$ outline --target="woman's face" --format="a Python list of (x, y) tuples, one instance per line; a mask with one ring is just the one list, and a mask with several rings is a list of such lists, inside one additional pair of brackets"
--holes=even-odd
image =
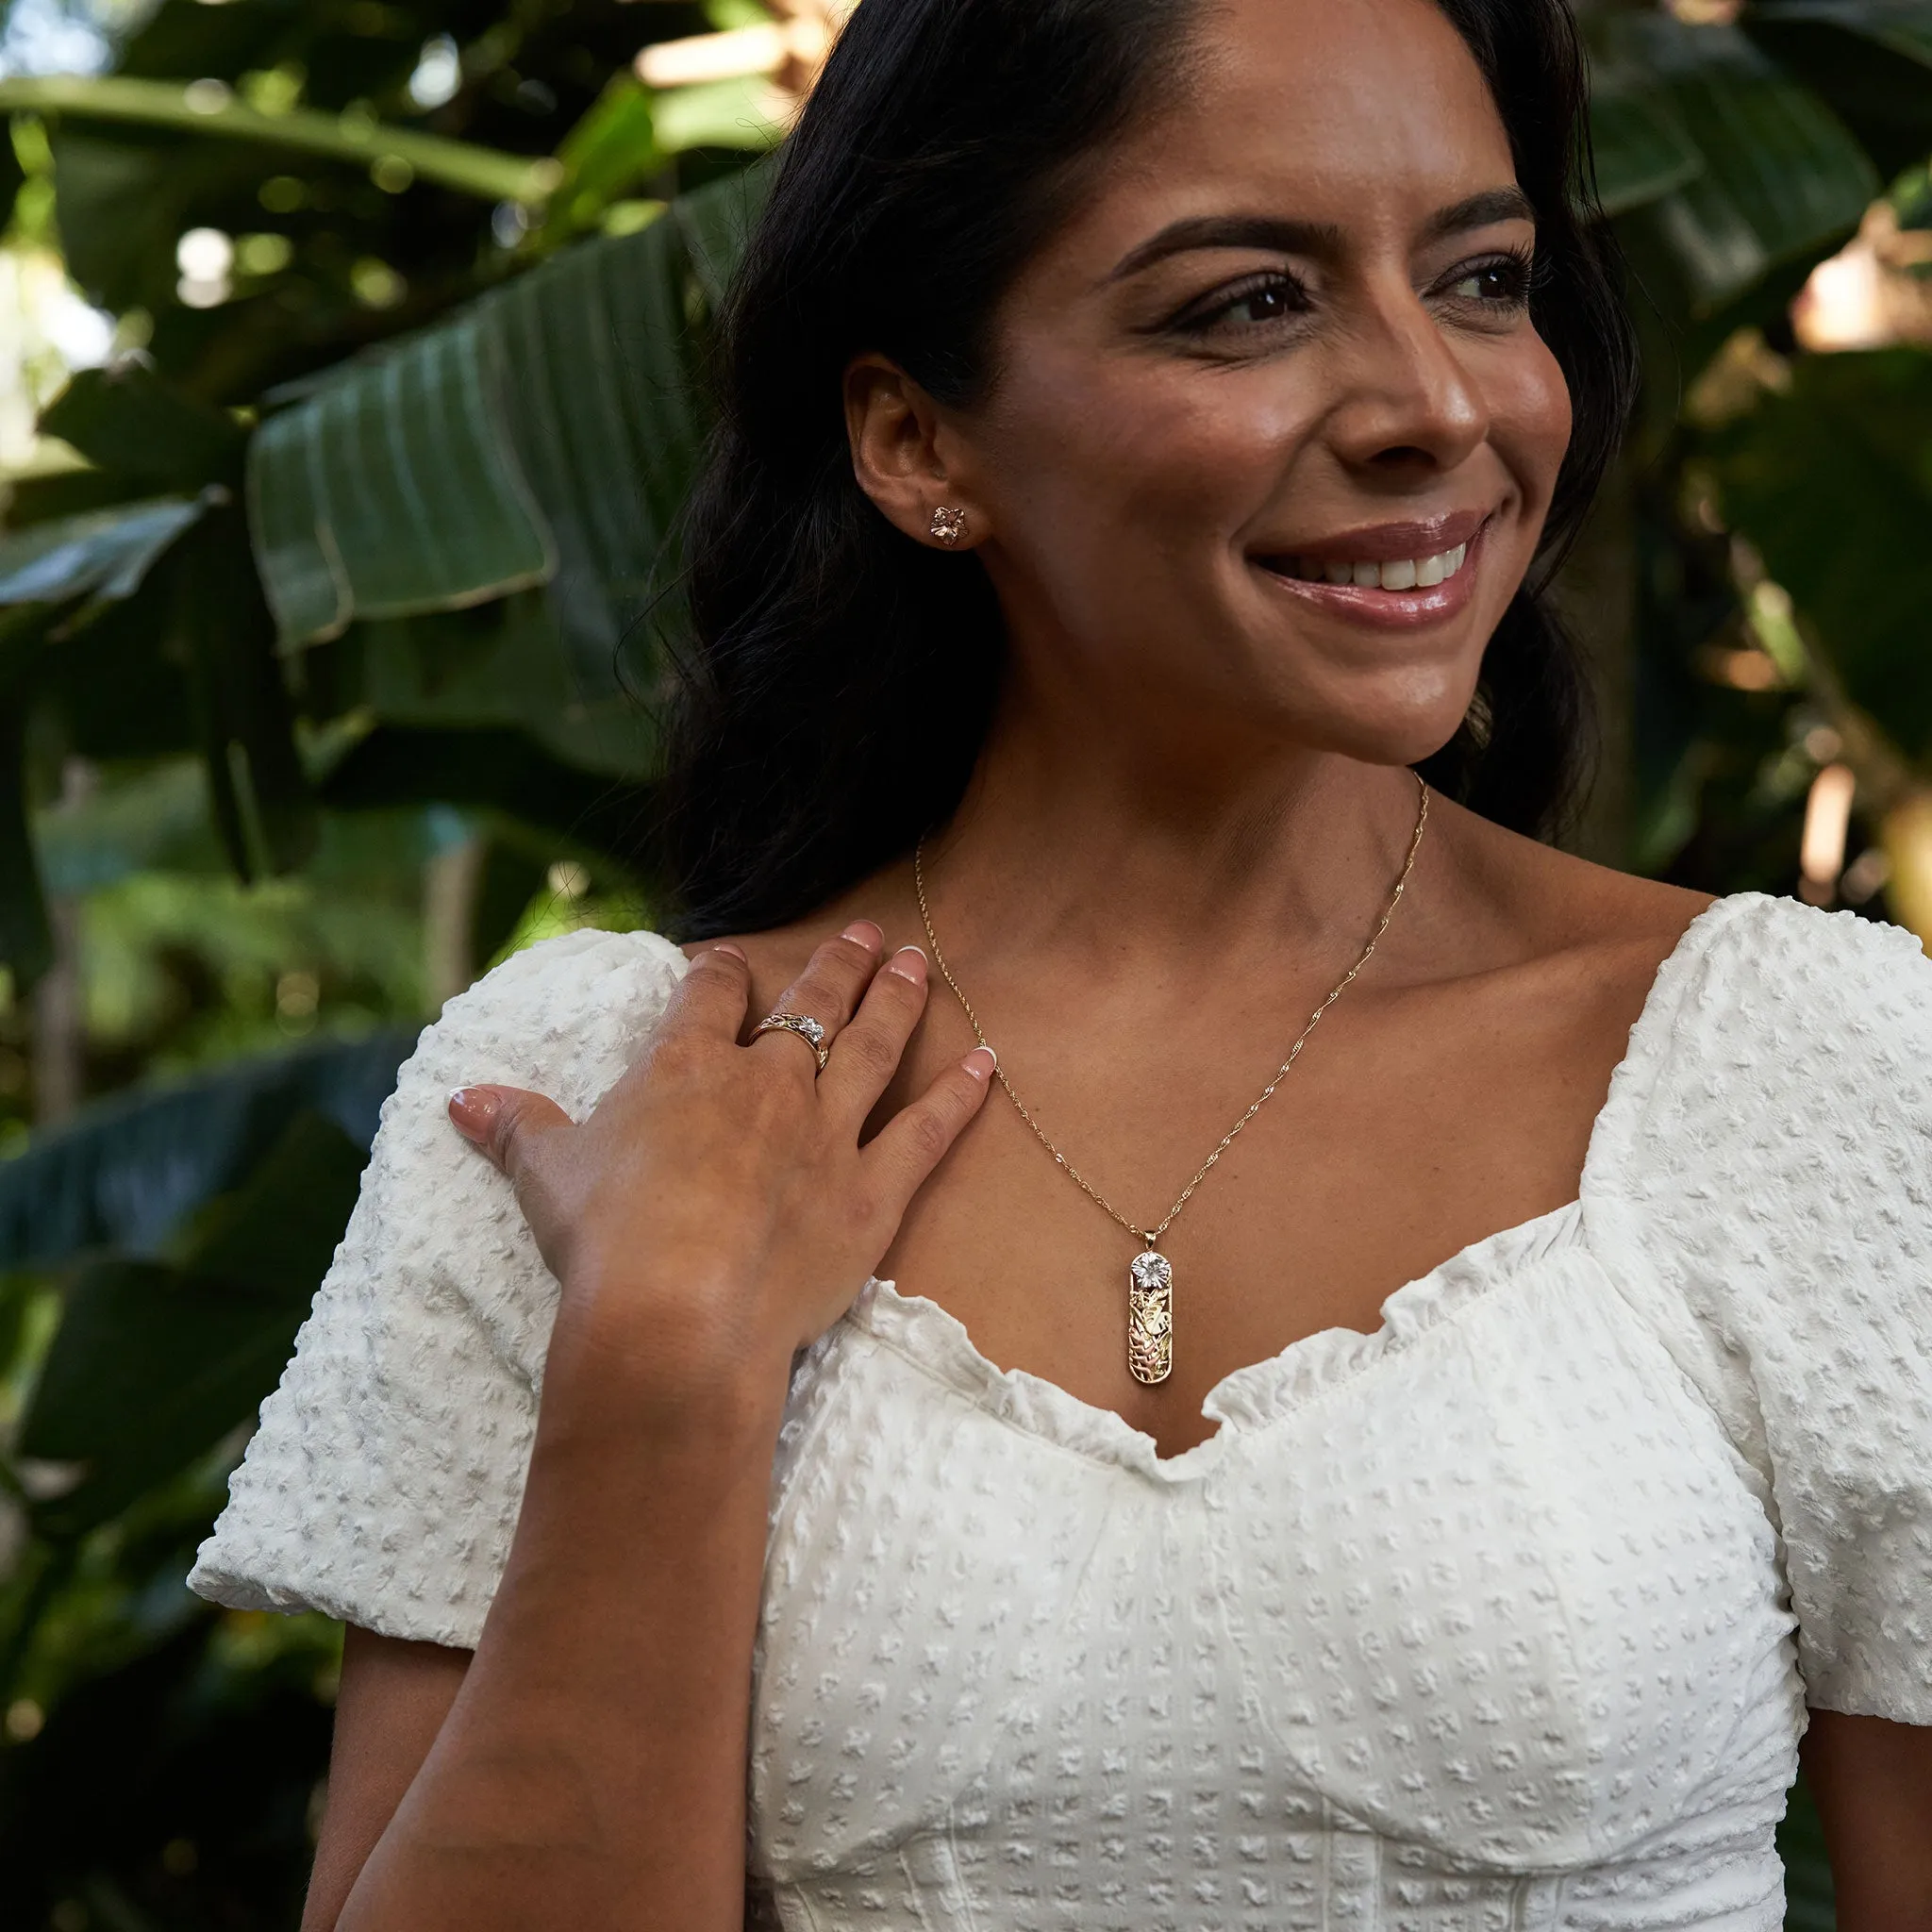
[(985, 540), (981, 550), (1012, 627), (1019, 674), (1145, 708), (1176, 728), (1210, 726), (1386, 762), (1411, 762), (1448, 741), (1470, 704), (1484, 646), (1531, 561), (1570, 429), (1569, 397), (1556, 361), (1530, 324), (1525, 299), (1535, 231), (1499, 117), (1472, 55), (1430, 0), (1208, 0), (1186, 81), (1102, 158), (1075, 213), (1014, 286), (999, 315), (997, 376), (987, 400), (969, 412), (942, 412), (935, 445)]

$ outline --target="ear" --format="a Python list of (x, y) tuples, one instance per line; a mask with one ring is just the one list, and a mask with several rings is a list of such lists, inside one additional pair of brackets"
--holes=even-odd
[[(871, 353), (856, 358), (844, 373), (843, 399), (855, 475), (859, 486), (892, 525), (916, 541), (932, 548), (972, 549), (988, 533), (985, 516), (948, 456), (953, 440), (937, 406), (920, 385), (887, 358)], [(931, 532), (933, 515), (941, 505), (966, 511), (965, 542), (941, 546)]]

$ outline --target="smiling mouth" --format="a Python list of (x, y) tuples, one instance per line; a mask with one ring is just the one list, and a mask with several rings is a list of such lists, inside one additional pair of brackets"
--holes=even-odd
[(1471, 545), (1464, 541), (1449, 549), (1424, 557), (1378, 561), (1316, 558), (1311, 557), (1269, 558), (1261, 560), (1272, 572), (1297, 581), (1395, 591), (1435, 588), (1455, 577), (1464, 567)]

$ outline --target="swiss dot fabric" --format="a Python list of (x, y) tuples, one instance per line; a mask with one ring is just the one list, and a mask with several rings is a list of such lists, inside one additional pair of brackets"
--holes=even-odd
[[(877, 1281), (798, 1364), (778, 1454), (754, 1690), (749, 1865), (781, 1925), (816, 1932), (1339, 1932), (1779, 1927), (1782, 1880), (1773, 1843), (1807, 1706), (1932, 1724), (1932, 968), (1907, 934), (1748, 894), (1702, 914), (1661, 971), (1594, 1128), (1578, 1202), (1476, 1244), (1390, 1297), (1375, 1335), (1331, 1329), (1227, 1376), (1208, 1399), (1219, 1433), (1180, 1457), (1038, 1377), (994, 1369), (941, 1308)], [(402, 1075), (347, 1238), (191, 1581), (221, 1603), (320, 1609), (395, 1636), (475, 1644), (513, 1534), (557, 1293), (500, 1178), (445, 1124), (444, 1094), (465, 1080), (530, 1085), (584, 1112), (635, 1057), (684, 962), (656, 936), (581, 934), (522, 954), (448, 1008)]]

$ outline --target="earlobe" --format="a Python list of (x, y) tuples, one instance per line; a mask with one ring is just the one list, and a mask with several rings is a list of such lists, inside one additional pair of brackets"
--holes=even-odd
[(939, 454), (940, 411), (916, 381), (883, 357), (869, 355), (856, 358), (844, 374), (844, 397), (849, 443), (857, 484), (893, 525), (913, 541), (950, 549), (977, 535), (967, 508), (958, 502), (947, 466)]

